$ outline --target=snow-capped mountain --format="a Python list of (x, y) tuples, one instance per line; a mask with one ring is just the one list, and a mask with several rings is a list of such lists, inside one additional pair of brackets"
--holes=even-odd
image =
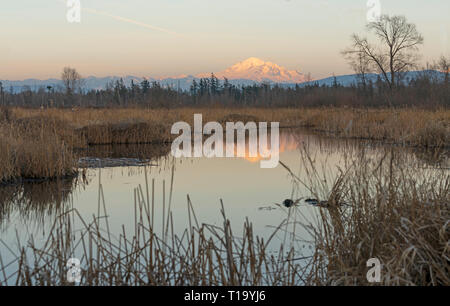
[[(305, 81), (305, 76), (301, 73), (295, 70), (290, 70), (271, 62), (267, 62), (258, 58), (251, 57), (232, 66), (223, 71), (214, 74), (219, 78), (226, 78), (230, 80), (244, 79), (259, 82), (288, 83), (300, 83)], [(209, 77), (210, 74), (199, 74), (198, 77)]]

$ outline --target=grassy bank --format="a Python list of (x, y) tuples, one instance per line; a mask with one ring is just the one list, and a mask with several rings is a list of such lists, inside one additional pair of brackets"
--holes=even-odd
[(362, 109), (340, 108), (308, 108), (304, 109), (274, 108), (236, 108), (232, 109), (218, 108), (135, 109), (38, 109), (10, 108), (0, 110), (0, 181), (5, 182), (22, 178), (31, 179), (51, 178), (71, 175), (75, 171), (77, 158), (74, 149), (87, 148), (93, 145), (132, 144), (153, 143), (158, 144), (170, 142), (174, 136), (169, 134), (173, 122), (184, 121), (193, 124), (194, 113), (203, 114), (203, 123), (210, 121), (226, 122), (231, 121), (278, 121), (281, 127), (306, 127), (320, 133), (337, 137), (368, 139), (398, 144), (429, 148), (450, 146), (450, 111), (445, 109), (436, 111), (417, 109)]
[[(193, 114), (198, 113), (203, 114), (203, 122), (214, 121), (222, 122), (231, 121), (279, 121), (281, 127), (308, 127), (320, 132), (331, 134), (342, 137), (362, 138), (416, 146), (446, 146), (450, 145), (448, 137), (450, 130), (450, 109), (441, 109), (436, 111), (411, 108), (399, 109), (369, 109), (324, 107), (326, 108), (186, 108), (164, 109), (77, 109), (73, 110), (55, 109), (44, 110), (22, 109), (13, 109), (12, 113), (19, 118), (28, 118), (38, 116), (47, 116), (61, 120), (74, 128), (86, 132), (89, 143), (138, 142), (164, 141), (170, 139), (170, 128), (173, 123), (179, 121), (183, 121), (193, 124)], [(129, 131), (129, 136), (122, 135), (120, 131)]]

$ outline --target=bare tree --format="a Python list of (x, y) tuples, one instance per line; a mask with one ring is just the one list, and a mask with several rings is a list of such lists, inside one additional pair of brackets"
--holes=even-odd
[(366, 67), (370, 67), (370, 70), (377, 71), (382, 75), (382, 79), (388, 84), (390, 88), (395, 87), (400, 78), (401, 73), (409, 70), (415, 67), (419, 57), (417, 52), (419, 45), (423, 44), (423, 38), (416, 28), (414, 24), (408, 22), (404, 16), (392, 16), (384, 15), (374, 22), (370, 22), (367, 26), (367, 32), (374, 34), (378, 44), (371, 43), (366, 37), (361, 37), (356, 34), (352, 34), (352, 39), (353, 45), (342, 53), (349, 61), (353, 68), (356, 63), (358, 71)]
[(449, 83), (450, 63), (450, 58), (446, 58), (445, 56), (441, 56), (437, 64), (438, 69), (442, 72), (443, 72), (445, 77), (444, 81), (446, 85), (447, 84)]
[(366, 88), (367, 82), (366, 76), (370, 71), (370, 63), (369, 58), (362, 53), (358, 52), (356, 53), (351, 52), (344, 54), (347, 60), (354, 71), (356, 73), (359, 80), (360, 84), (362, 84), (364, 88)]
[(78, 89), (81, 84), (81, 76), (76, 70), (76, 69), (69, 67), (64, 67), (61, 77), (65, 87), (67, 96), (68, 95), (70, 95), (74, 93), (76, 89)]

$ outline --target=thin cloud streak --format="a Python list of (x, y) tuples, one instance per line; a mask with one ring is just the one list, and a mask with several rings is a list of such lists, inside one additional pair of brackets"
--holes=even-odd
[[(115, 15), (109, 13), (104, 11), (100, 11), (95, 9), (84, 7), (81, 4), (81, 10), (84, 11), (94, 14), (102, 16), (106, 16), (117, 20), (120, 21), (136, 25), (149, 29), (150, 29), (174, 35), (181, 37), (185, 37), (185, 36), (176, 32), (163, 28), (155, 26), (138, 21), (131, 19)], [(68, 3), (64, 0), (59, 0), (57, 1), (63, 3), (66, 5)]]
[(82, 7), (81, 9), (90, 13), (98, 15), (106, 16), (124, 22), (129, 23), (140, 26), (146, 28), (166, 33), (178, 36), (183, 37), (183, 35), (170, 30), (155, 26), (151, 25), (138, 21), (123, 17), (111, 14), (107, 12), (101, 11), (96, 10), (91, 8), (86, 8)]

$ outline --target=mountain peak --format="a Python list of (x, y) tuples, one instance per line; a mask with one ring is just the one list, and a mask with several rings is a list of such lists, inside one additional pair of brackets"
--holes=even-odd
[(264, 63), (266, 62), (261, 59), (255, 57), (251, 57), (239, 63), (240, 64), (245, 65), (256, 66), (260, 66), (266, 64)]
[[(303, 74), (295, 70), (289, 70), (284, 67), (278, 65), (271, 62), (267, 62), (261, 59), (255, 57), (251, 57), (238, 63), (220, 72), (216, 73), (216, 76), (220, 78), (226, 78), (231, 80), (236, 79), (246, 79), (256, 81), (258, 82), (267, 81), (279, 83), (300, 83), (305, 81), (305, 78)], [(201, 77), (208, 77), (205, 73), (198, 76)]]

